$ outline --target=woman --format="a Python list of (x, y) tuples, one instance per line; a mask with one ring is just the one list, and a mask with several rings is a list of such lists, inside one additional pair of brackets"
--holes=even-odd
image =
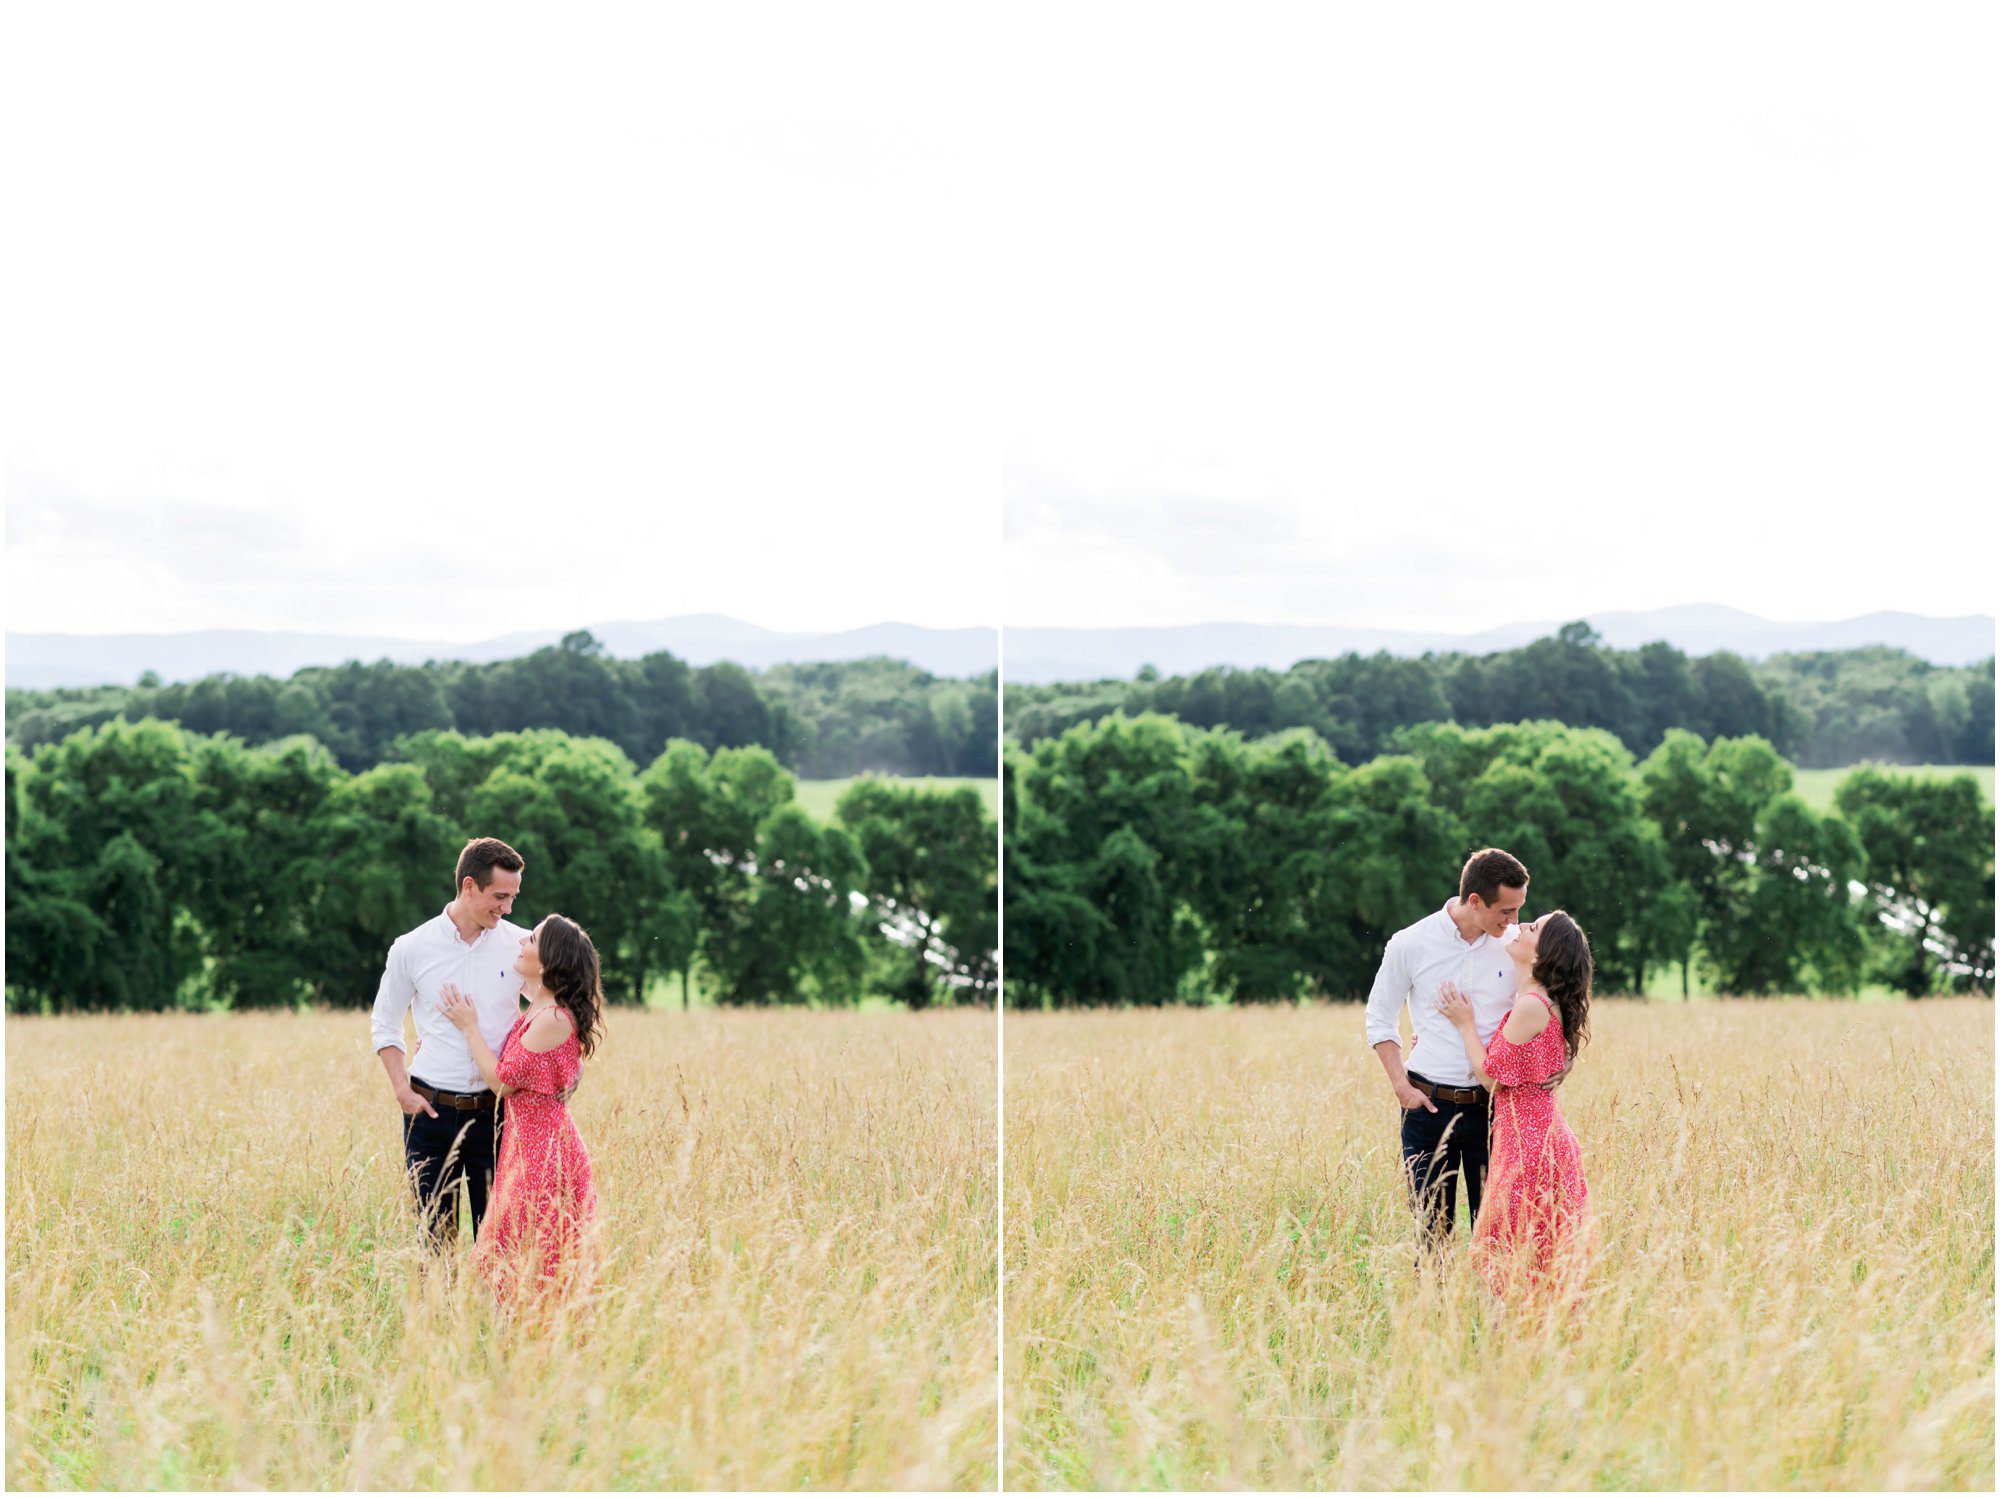
[(473, 1003), (450, 983), (442, 988), (443, 1010), (464, 1035), (485, 1080), (506, 1102), (490, 1208), (473, 1257), (504, 1297), (522, 1287), (532, 1269), (539, 1289), (566, 1289), (577, 1273), (583, 1233), (597, 1210), (589, 1157), (564, 1100), (580, 1075), (582, 1062), (596, 1047), (603, 1003), (599, 957), (587, 933), (573, 921), (552, 913), (523, 940), (513, 970), (521, 977), (528, 1008), (514, 1021), (497, 1058), (481, 1036)]
[(1474, 1228), (1473, 1253), (1490, 1285), (1499, 1290), (1518, 1268), (1533, 1283), (1579, 1267), (1585, 1243), (1588, 1197), (1577, 1141), (1556, 1103), (1555, 1093), (1588, 1036), (1588, 1012), (1594, 966), (1587, 938), (1572, 918), (1558, 910), (1521, 927), (1507, 948), (1516, 967), (1516, 1004), (1489, 1046), (1480, 1042), (1470, 1001), (1454, 984), (1444, 984), (1439, 1010), (1458, 1028), (1474, 1073), (1493, 1092), (1489, 1162), (1481, 1212)]

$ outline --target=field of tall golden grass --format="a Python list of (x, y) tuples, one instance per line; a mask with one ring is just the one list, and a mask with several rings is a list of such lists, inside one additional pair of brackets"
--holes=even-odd
[(1465, 1264), (1463, 1224), (1442, 1273), (1420, 1276), (1399, 1168), (1397, 1110), (1354, 1006), (1006, 1016), (1006, 1463), (1009, 1488), (1992, 1488), (1994, 1484), (1994, 1006), (1978, 999), (1871, 1005), (1790, 1000), (1596, 1005), (1593, 1038), (1559, 1099), (1581, 1141), (1603, 1252), (1573, 1317), (1530, 1312), (1493, 1300)]
[(427, 1271), (401, 1175), (400, 1119), (367, 1040), (365, 1013), (9, 1019), (6, 1026), (6, 1478), (11, 1487), (501, 1488), (991, 1487), (996, 1453), (995, 1026), (991, 1013), (616, 1012), (572, 1108), (594, 1160), (607, 1254), (594, 1294), (548, 1324), (499, 1314), (478, 1278)]

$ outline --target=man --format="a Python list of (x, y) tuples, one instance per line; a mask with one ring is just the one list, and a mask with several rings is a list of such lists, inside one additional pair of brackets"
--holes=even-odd
[[(459, 1186), (469, 1194), (475, 1237), (483, 1219), (497, 1156), (499, 1101), (482, 1076), (464, 1036), (441, 1011), (441, 991), (448, 982), (470, 996), (478, 1011), (478, 1029), (497, 1054), (518, 1014), (522, 980), (513, 968), (527, 931), (507, 921), (521, 888), (524, 860), (498, 838), (468, 841), (457, 862), (457, 895), (437, 917), (398, 938), (392, 945), (372, 1012), (372, 1040), (402, 1112), (406, 1163), (429, 1246), (441, 1250), (457, 1240)], [(421, 1055), (422, 1077), (407, 1074), (402, 1034), (403, 1014), (413, 1008)]]
[[(1473, 1073), (1458, 1032), (1437, 1010), (1441, 985), (1453, 982), (1472, 999), (1477, 1032), (1487, 1042), (1505, 1021), (1514, 1001), (1514, 969), (1503, 948), (1518, 921), (1529, 877), (1522, 863), (1504, 850), (1489, 847), (1474, 853), (1462, 869), (1458, 895), (1440, 910), (1391, 936), (1366, 1008), (1366, 1033), (1402, 1109), (1401, 1149), (1411, 1197), (1427, 1248), (1439, 1248), (1454, 1228), (1457, 1176), (1463, 1172), (1469, 1211), (1477, 1218), (1487, 1165), (1490, 1098)], [(1398, 1011), (1408, 1003), (1415, 1039), (1407, 1072), (1397, 1025)]]

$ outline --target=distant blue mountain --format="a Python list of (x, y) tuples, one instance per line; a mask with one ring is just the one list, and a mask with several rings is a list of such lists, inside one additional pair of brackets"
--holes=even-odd
[[(1148, 663), (1171, 675), (1217, 666), (1285, 668), (1299, 660), (1358, 651), (1414, 656), (1428, 651), (1482, 653), (1516, 647), (1555, 632), (1560, 620), (1515, 624), (1468, 635), (1321, 625), (1213, 624), (1163, 628), (1077, 629), (1009, 627), (1005, 640), (1007, 680), (1025, 683), (1131, 677)], [(228, 630), (146, 635), (7, 634), (6, 683), (19, 688), (133, 683), (149, 669), (165, 680), (187, 680), (219, 672), (284, 676), (306, 666), (385, 658), (402, 663), (452, 659), (482, 662), (516, 657), (559, 640), (564, 630), (513, 633), (473, 644), (366, 636)], [(973, 676), (994, 668), (999, 647), (997, 631), (884, 624), (830, 633), (782, 633), (722, 615), (704, 614), (658, 620), (606, 622), (587, 626), (613, 656), (631, 658), (663, 649), (700, 666), (728, 659), (750, 667), (888, 655), (940, 676)], [(1944, 619), (1891, 611), (1826, 623), (1776, 623), (1733, 608), (1697, 605), (1649, 611), (1604, 613), (1588, 620), (1610, 645), (1626, 649), (1662, 639), (1695, 656), (1726, 649), (1753, 659), (1777, 653), (1888, 644), (1942, 665), (1970, 664), (1995, 653), (1995, 624), (1987, 614)]]
[[(1386, 630), (1328, 625), (1215, 624), (1153, 628), (1069, 629), (1008, 626), (1005, 635), (1005, 679), (1025, 683), (1131, 677), (1149, 663), (1165, 674), (1187, 674), (1215, 666), (1286, 668), (1300, 660), (1358, 652), (1414, 656), (1433, 651), (1481, 654), (1513, 648), (1553, 634), (1564, 620), (1517, 624), (1470, 634)], [(1625, 649), (1663, 640), (1694, 656), (1726, 650), (1754, 659), (1774, 654), (1884, 645), (1901, 648), (1939, 665), (1967, 665), (1995, 654), (1995, 621), (1990, 615), (1932, 618), (1908, 613), (1882, 612), (1830, 623), (1778, 623), (1720, 605), (1695, 605), (1640, 612), (1604, 613), (1587, 619), (1609, 645)]]
[[(103, 635), (6, 634), (6, 684), (17, 689), (135, 683), (149, 669), (163, 680), (188, 680), (220, 672), (284, 677), (303, 667), (385, 659), (414, 665), (429, 660), (492, 661), (516, 657), (560, 640), (563, 630), (526, 631), (474, 643), (412, 640), (377, 636), (220, 630), (172, 634)], [(784, 663), (850, 660), (885, 654), (940, 676), (971, 677), (996, 668), (998, 632), (989, 628), (939, 629), (890, 623), (831, 633), (781, 633), (712, 613), (645, 622), (611, 622), (586, 626), (612, 656), (629, 659), (665, 649), (697, 666), (729, 660), (754, 669)]]

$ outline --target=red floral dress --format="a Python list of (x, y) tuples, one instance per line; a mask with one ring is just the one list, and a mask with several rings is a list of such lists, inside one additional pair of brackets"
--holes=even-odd
[(581, 1076), (581, 1048), (574, 1033), (552, 1050), (532, 1053), (520, 1042), (532, 1016), (524, 1012), (509, 1030), (496, 1063), (500, 1081), (515, 1089), (505, 1098), (499, 1152), (490, 1207), (474, 1256), (503, 1295), (513, 1292), (530, 1273), (539, 1275), (538, 1289), (566, 1288), (577, 1272), (584, 1231), (595, 1215), (597, 1204), (588, 1152), (561, 1096)]
[(1519, 1270), (1532, 1282), (1544, 1282), (1557, 1270), (1579, 1266), (1586, 1236), (1588, 1195), (1578, 1143), (1557, 1105), (1554, 1089), (1568, 1069), (1561, 1017), (1545, 994), (1534, 993), (1550, 1010), (1550, 1022), (1527, 1044), (1514, 1044), (1497, 1031), (1487, 1047), (1486, 1069), (1494, 1084), (1489, 1159), (1481, 1211), (1474, 1230), (1473, 1254), (1488, 1282), (1498, 1290)]

